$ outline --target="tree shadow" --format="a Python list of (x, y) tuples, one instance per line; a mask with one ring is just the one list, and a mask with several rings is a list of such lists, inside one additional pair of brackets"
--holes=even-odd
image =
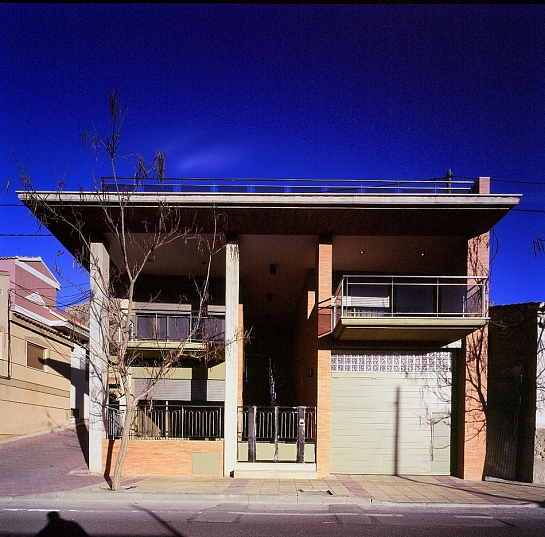
[(108, 446), (104, 471), (103, 476), (111, 489), (113, 482), (111, 476), (111, 471), (113, 455), (114, 440), (110, 439), (108, 442)]
[(163, 520), (155, 513), (147, 509), (137, 505), (134, 505), (135, 509), (145, 512), (153, 518), (162, 526), (171, 533), (174, 537), (184, 537), (184, 535), (174, 528), (167, 522)]

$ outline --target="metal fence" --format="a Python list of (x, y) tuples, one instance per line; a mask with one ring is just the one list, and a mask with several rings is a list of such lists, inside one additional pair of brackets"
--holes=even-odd
[[(192, 440), (215, 439), (223, 438), (223, 406), (217, 405), (212, 406), (182, 405), (165, 405), (148, 404), (137, 407), (131, 420), (130, 439), (185, 439)], [(121, 436), (125, 411), (123, 407), (109, 406), (106, 410), (107, 439), (115, 439)]]
[[(277, 407), (255, 407), (255, 437), (256, 441), (265, 441), (274, 442), (276, 438), (280, 442), (296, 442), (298, 437), (298, 429), (299, 425), (298, 416), (298, 409), (304, 409), (305, 443), (314, 443), (316, 440), (316, 407)], [(248, 419), (250, 406), (246, 407), (239, 407), (239, 435), (243, 441), (247, 441), (249, 434), (249, 426)]]
[(185, 193), (267, 194), (323, 194), (327, 195), (344, 194), (352, 195), (363, 194), (468, 194), (474, 185), (475, 180), (452, 180), (445, 178), (422, 180), (372, 180), (350, 179), (273, 179), (255, 178), (251, 179), (233, 178), (192, 178), (136, 179), (132, 177), (101, 177), (102, 190), (114, 192)]

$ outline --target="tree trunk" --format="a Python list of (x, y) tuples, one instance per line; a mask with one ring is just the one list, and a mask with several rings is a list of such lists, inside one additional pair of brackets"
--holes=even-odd
[(116, 460), (113, 477), (112, 475), (111, 489), (115, 491), (119, 490), (121, 486), (121, 477), (123, 465), (126, 457), (130, 435), (131, 424), (134, 412), (135, 405), (130, 399), (132, 398), (127, 398), (126, 410), (124, 415), (122, 432), (118, 454)]

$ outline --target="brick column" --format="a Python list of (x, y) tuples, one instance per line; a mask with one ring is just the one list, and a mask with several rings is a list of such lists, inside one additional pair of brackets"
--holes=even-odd
[(324, 477), (330, 474), (330, 415), (331, 393), (331, 370), (330, 366), (331, 356), (331, 348), (328, 336), (331, 330), (331, 312), (332, 276), (332, 239), (321, 237), (317, 246), (317, 258), (316, 262), (317, 272), (316, 299), (318, 348), (317, 367), (317, 449), (316, 457), (318, 477)]
[[(467, 336), (465, 342), (464, 432), (463, 479), (481, 480), (483, 476), (484, 465), (486, 453), (486, 417), (488, 366), (488, 328), (486, 327)], [(489, 276), (489, 232), (468, 241), (468, 286), (476, 284), (480, 279), (472, 280), (472, 277)], [(489, 191), (489, 183), (488, 178), (480, 178), (479, 182), (484, 194)], [(484, 311), (488, 316), (488, 283), (484, 297)]]

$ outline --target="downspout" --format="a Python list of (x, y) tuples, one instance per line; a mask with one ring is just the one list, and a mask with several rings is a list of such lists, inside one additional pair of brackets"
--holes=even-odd
[(11, 371), (11, 325), (10, 316), (11, 306), (10, 308), (11, 302), (11, 294), (8, 289), (7, 313), (7, 375), (0, 375), (0, 379), (11, 380), (12, 376)]

